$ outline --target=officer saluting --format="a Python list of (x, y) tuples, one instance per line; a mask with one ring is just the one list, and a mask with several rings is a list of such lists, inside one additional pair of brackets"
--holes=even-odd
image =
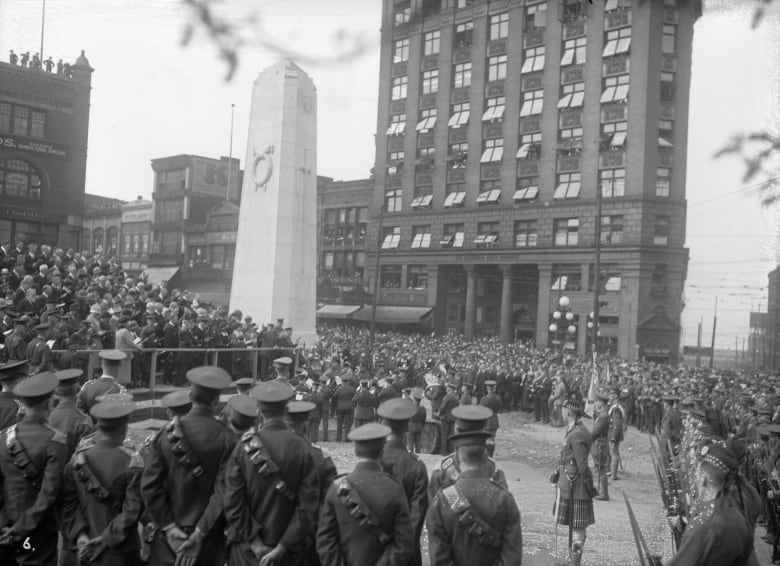
[[(13, 392), (23, 405), (25, 414), (19, 423), (0, 432), (0, 482), (2, 486), (0, 522), (0, 546), (10, 547), (18, 564), (49, 566), (57, 562), (57, 537), (58, 529), (53, 507), (60, 492), (62, 473), (66, 459), (66, 440), (64, 434), (47, 424), (50, 398), (58, 383), (56, 376), (50, 371), (28, 377), (17, 384)], [(14, 560), (4, 553), (4, 564)]]
[(222, 501), (217, 490), (221, 484), (225, 465), (235, 444), (235, 435), (227, 426), (213, 418), (221, 390), (230, 387), (230, 375), (219, 367), (202, 366), (190, 370), (185, 374), (191, 385), (190, 393), (192, 408), (185, 416), (174, 417), (154, 440), (148, 451), (148, 461), (141, 480), (141, 494), (153, 522), (160, 530), (152, 545), (150, 562), (156, 566), (171, 566), (175, 563), (199, 566), (209, 566), (225, 563), (224, 522), (222, 516)]
[(487, 460), (486, 441), (492, 434), (484, 429), (453, 434), (452, 439), (462, 469), (456, 481), (440, 490), (433, 500), (426, 519), (429, 538), (429, 551), (432, 566), (491, 566), (495, 564), (510, 565), (520, 564), (522, 559), (522, 533), (520, 512), (512, 495), (505, 487), (484, 476), (483, 469)]
[(258, 402), (263, 424), (262, 430), (248, 430), (233, 451), (226, 469), (225, 478), (224, 510), (227, 521), (230, 550), (229, 564), (233, 566), (258, 565), (266, 566), (303, 564), (305, 559), (305, 542), (313, 535), (312, 527), (315, 523), (319, 501), (319, 488), (317, 467), (307, 441), (288, 430), (284, 422), (285, 407), (296, 393), (288, 383), (278, 379), (258, 384), (249, 395)]
[[(414, 540), (419, 540), (421, 535), (428, 506), (428, 476), (426, 466), (418, 456), (407, 451), (405, 439), (411, 417), (417, 413), (417, 406), (409, 399), (395, 398), (382, 403), (377, 412), (382, 419), (382, 423), (391, 429), (391, 434), (387, 437), (381, 462), (384, 470), (400, 481), (405, 493), (408, 504)], [(419, 544), (414, 546), (415, 554), (412, 564), (419, 566), (422, 563)]]
[(399, 482), (382, 470), (380, 462), (386, 437), (392, 432), (389, 427), (376, 423), (370, 423), (353, 430), (347, 438), (355, 443), (355, 454), (359, 460), (351, 473), (337, 477), (329, 489), (319, 517), (317, 536), (317, 549), (322, 566), (360, 566), (372, 564), (381, 564), (389, 566), (406, 566), (413, 556), (413, 547), (419, 543), (413, 536), (406, 496)]
[[(486, 424), (494, 413), (486, 407), (477, 405), (465, 405), (454, 408), (452, 413), (455, 418), (455, 433), (486, 431)], [(445, 457), (431, 475), (428, 491), (429, 499), (433, 499), (440, 489), (456, 481), (460, 473), (460, 464), (457, 451)], [(483, 476), (492, 480), (506, 489), (507, 483), (504, 474), (489, 456), (481, 465)]]
[(92, 379), (86, 382), (82, 387), (77, 398), (77, 407), (81, 410), (88, 413), (96, 402), (97, 396), (105, 394), (111, 394), (122, 393), (125, 389), (116, 380), (122, 360), (126, 359), (126, 354), (118, 350), (102, 350), (99, 354), (102, 366), (102, 375), (97, 379)]
[(140, 494), (140, 479), (144, 464), (143, 459), (137, 451), (124, 445), (130, 415), (135, 408), (135, 404), (118, 396), (117, 400), (104, 400), (93, 406), (91, 414), (97, 421), (98, 431), (95, 435), (84, 439), (65, 469), (62, 494), (62, 516), (68, 538), (77, 540), (79, 559), (94, 566), (134, 565), (140, 562), (140, 543), (137, 526), (143, 505)]

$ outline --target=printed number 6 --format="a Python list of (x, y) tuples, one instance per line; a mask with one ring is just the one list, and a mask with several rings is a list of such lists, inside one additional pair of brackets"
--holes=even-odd
[(30, 537), (26, 537), (22, 545), (23, 549), (26, 550), (31, 550), (32, 548), (32, 546), (30, 542)]

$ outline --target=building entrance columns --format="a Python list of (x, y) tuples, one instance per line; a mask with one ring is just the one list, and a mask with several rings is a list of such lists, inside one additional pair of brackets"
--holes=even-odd
[(513, 341), (513, 330), (512, 317), (513, 313), (512, 278), (512, 265), (499, 265), (502, 275), (502, 288), (500, 318), (500, 339), (503, 344), (507, 344)]
[(475, 335), (476, 319), (476, 267), (473, 265), (465, 265), (466, 277), (466, 310), (465, 315), (464, 338), (469, 341), (473, 339)]

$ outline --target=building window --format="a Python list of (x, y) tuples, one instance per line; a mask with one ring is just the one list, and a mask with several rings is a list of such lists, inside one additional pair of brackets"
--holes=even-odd
[(661, 197), (670, 197), (670, 181), (671, 173), (670, 169), (666, 168), (657, 168), (656, 187), (656, 196)]
[(412, 249), (429, 248), (431, 241), (431, 228), (428, 224), (424, 226), (414, 226), (412, 229), (412, 238), (411, 247)]
[(449, 153), (452, 158), (450, 161), (453, 161), (457, 158), (464, 156), (468, 153), (468, 142), (461, 142), (459, 143), (451, 144), (449, 147)]
[(41, 138), (45, 137), (46, 114), (43, 112), (33, 110), (31, 113), (31, 117), (29, 135), (32, 137), (36, 137)]
[(334, 252), (325, 252), (323, 255), (323, 270), (328, 271), (332, 271), (334, 264)]
[(141, 251), (144, 255), (148, 253), (149, 245), (149, 235), (147, 234), (142, 234), (141, 239)]
[(387, 164), (388, 174), (391, 175), (399, 174), (405, 158), (404, 151), (393, 151), (388, 154)]
[(659, 147), (672, 148), (673, 146), (673, 122), (670, 120), (659, 120), (659, 134), (658, 143)]
[(455, 104), (452, 106), (452, 110), (448, 125), (450, 127), (456, 128), (464, 125), (468, 123), (470, 111), (470, 102), (465, 102), (463, 103)]
[(554, 219), (554, 245), (559, 246), (569, 246), (578, 244), (578, 238), (579, 218), (567, 218), (563, 219)]
[(558, 109), (567, 108), (578, 108), (583, 106), (584, 98), (584, 82), (575, 83), (562, 85), (561, 89), (562, 95), (557, 106)]
[(499, 222), (480, 222), (477, 226), (477, 236), (474, 241), (475, 245), (478, 247), (491, 247), (497, 245), (499, 238)]
[(24, 160), (18, 159), (8, 159), (0, 161), (0, 196), (38, 201), (41, 196), (41, 179), (38, 170), (30, 163)]
[(604, 84), (604, 90), (601, 96), (600, 103), (616, 102), (623, 102), (628, 99), (629, 89), (629, 75), (618, 75), (620, 76), (607, 77), (603, 80)]
[(157, 172), (157, 191), (162, 192), (169, 192), (182, 191), (186, 189), (186, 169), (176, 169), (178, 170), (161, 171)]
[(396, 26), (405, 24), (409, 22), (411, 17), (411, 0), (396, 0), (394, 8), (394, 21)]
[(408, 61), (409, 56), (410, 40), (407, 38), (395, 41), (394, 45), (393, 60), (394, 63), (399, 63)]
[(627, 122), (623, 121), (608, 123), (602, 125), (603, 145), (603, 149), (610, 149), (625, 148), (627, 136)]
[(572, 173), (562, 173), (558, 175), (558, 183), (554, 192), (554, 199), (558, 199), (577, 198), (579, 194), (581, 185), (581, 173), (577, 172)]
[[(583, 133), (582, 127), (575, 127), (573, 128), (566, 128), (559, 130), (559, 140), (581, 140)], [(575, 154), (581, 151), (581, 143), (577, 143), (577, 144), (566, 147), (559, 148), (562, 152), (570, 155)]]
[(380, 284), (381, 288), (401, 288), (401, 276), (402, 270), (401, 266), (396, 266), (386, 265), (380, 267)]
[(207, 247), (204, 245), (198, 245), (196, 246), (190, 246), (188, 251), (189, 267), (201, 267), (209, 265), (209, 259), (207, 253)]
[(438, 54), (440, 50), (440, 42), (441, 32), (438, 30), (430, 32), (424, 34), (424, 56)]
[(506, 101), (504, 95), (499, 97), (496, 97), (487, 99), (487, 107), (482, 118), (483, 121), (494, 121), (502, 120), (505, 112)]
[(12, 133), (15, 133), (24, 135), (28, 135), (29, 130), (30, 112), (29, 108), (23, 106), (13, 105), (13, 112)]
[(608, 57), (624, 53), (628, 53), (630, 50), (631, 36), (631, 27), (625, 27), (620, 29), (608, 31), (606, 35), (606, 43), (602, 55), (604, 57)]
[(523, 117), (540, 114), (542, 113), (543, 105), (543, 90), (538, 90), (528, 91), (523, 94), (523, 102), (519, 116)]
[(386, 190), (385, 195), (385, 212), (400, 212), (402, 207), (402, 192), (400, 188), (395, 188)]
[(500, 203), (501, 189), (501, 185), (499, 180), (489, 180), (487, 181), (483, 181), (480, 188), (480, 192), (476, 200), (477, 205), (496, 204)]
[(492, 139), (484, 140), (483, 151), (480, 161), (482, 163), (496, 162), (501, 161), (503, 154), (503, 138)]
[(421, 132), (425, 132), (429, 130), (433, 129), (436, 123), (437, 113), (437, 108), (428, 108), (420, 111), (420, 119), (416, 126), (416, 131)]
[(0, 131), (5, 132), (11, 132), (11, 127), (12, 105), (6, 102), (0, 102)]
[(123, 254), (129, 255), (131, 253), (132, 247), (132, 236), (129, 234), (125, 234), (123, 238)]
[(445, 224), (443, 230), (443, 237), (439, 244), (443, 247), (462, 248), (464, 243), (464, 237), (465, 233), (463, 224)]
[(513, 196), (514, 203), (531, 201), (537, 198), (539, 191), (539, 176), (534, 176), (532, 177), (524, 177), (518, 178), (515, 192)]
[(631, 0), (606, 0), (605, 7), (605, 12), (618, 10), (619, 9), (627, 9), (631, 7)]
[(439, 73), (438, 69), (432, 69), (434, 70), (424, 71), (422, 75), (422, 94), (427, 94), (436, 93), (438, 90), (438, 83)]
[(662, 53), (669, 54), (675, 54), (676, 26), (666, 24), (668, 25), (663, 25), (662, 48)]
[[(93, 244), (92, 253), (103, 253), (104, 247), (104, 237), (105, 233), (103, 228), (95, 228), (93, 235)], [(161, 239), (165, 234), (164, 232), (161, 236)]]
[(584, 17), (587, 15), (586, 8), (583, 4), (584, 4), (583, 0), (564, 0), (560, 4), (561, 18), (564, 23), (572, 22)]
[(466, 193), (465, 183), (451, 183), (446, 186), (446, 195), (444, 203), (444, 207), (458, 207), (463, 205)]
[(406, 98), (407, 96), (408, 76), (402, 76), (393, 78), (393, 83), (391, 95), (392, 100), (398, 100)]
[(653, 243), (656, 245), (668, 245), (670, 220), (669, 216), (656, 216), (655, 219), (654, 236)]
[(390, 124), (386, 132), (387, 135), (399, 135), (404, 133), (406, 121), (406, 114), (395, 114), (391, 115), (391, 119)]
[(381, 249), (398, 249), (400, 242), (400, 229), (399, 225), (394, 227), (384, 227), (382, 233), (382, 242)]
[(532, 5), (528, 5), (525, 10), (525, 29), (528, 31), (543, 29), (546, 27), (546, 22), (547, 6), (546, 1)]
[(533, 247), (537, 246), (538, 236), (537, 220), (522, 220), (514, 222), (514, 235), (515, 247)]
[(155, 222), (163, 223), (177, 222), (183, 220), (184, 210), (184, 202), (180, 199), (174, 200), (159, 200), (155, 203), (154, 210), (154, 214)]
[(415, 196), (411, 203), (411, 209), (426, 208), (430, 208), (432, 203), (433, 193), (432, 195), (433, 188), (431, 185), (415, 186)]
[(540, 132), (530, 134), (521, 135), (519, 148), (515, 158), (526, 160), (532, 160), (539, 159), (540, 155), (541, 143), (542, 136)]
[(424, 290), (428, 288), (428, 276), (427, 267), (423, 266), (417, 266), (409, 265), (407, 268), (407, 289), (412, 290)]
[(466, 22), (456, 25), (454, 39), (454, 47), (459, 48), (471, 46), (473, 41), (473, 29), (474, 25), (473, 22)]
[(507, 55), (499, 55), (488, 58), (488, 73), (487, 78), (488, 82), (503, 80), (506, 78), (507, 70)]
[(599, 172), (599, 183), (601, 190), (601, 196), (605, 198), (618, 197), (624, 196), (625, 192), (625, 180), (626, 170), (621, 168), (622, 169), (604, 169)]
[[(599, 273), (599, 288), (600, 292), (620, 292), (622, 283), (622, 275), (618, 264), (601, 263)], [(595, 264), (590, 264), (588, 283), (588, 291), (594, 291), (594, 284)], [(599, 324), (603, 323), (602, 317), (599, 317)]]
[(564, 41), (564, 52), (561, 61), (561, 66), (565, 66), (575, 64), (580, 64), (585, 63), (586, 57), (587, 38), (585, 37), (578, 38)]
[(674, 74), (665, 72), (661, 74), (660, 100), (665, 101), (672, 101), (674, 98), (676, 89), (674, 80)]
[(469, 87), (471, 83), (471, 62), (467, 62), (455, 65), (453, 77), (453, 88)]
[(613, 245), (622, 244), (623, 224), (623, 215), (606, 215), (601, 217), (601, 235), (600, 240), (602, 244), (611, 244)]
[(505, 12), (506, 13), (497, 14), (490, 17), (489, 34), (489, 39), (492, 40), (502, 39), (508, 37), (509, 33), (509, 14)]
[(422, 148), (418, 148), (417, 153), (418, 158), (426, 157), (430, 159), (419, 159), (415, 162), (416, 164), (416, 171), (431, 171), (433, 167), (434, 158), (435, 152), (435, 147), (424, 147)]
[(543, 70), (545, 63), (545, 46), (540, 46), (537, 47), (524, 50), (524, 61), (521, 69), (521, 73), (526, 73)]
[(667, 265), (665, 264), (655, 264), (652, 277), (651, 296), (666, 296), (668, 292)]
[(582, 287), (582, 270), (580, 265), (576, 264), (552, 264), (552, 282), (551, 290), (558, 291), (580, 291)]

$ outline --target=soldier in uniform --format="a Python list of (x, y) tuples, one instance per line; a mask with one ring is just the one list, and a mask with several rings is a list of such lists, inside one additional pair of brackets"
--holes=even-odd
[(85, 413), (89, 412), (95, 403), (98, 395), (123, 393), (125, 388), (116, 381), (121, 362), (126, 358), (125, 353), (118, 350), (103, 350), (98, 354), (101, 360), (102, 370), (102, 375), (97, 379), (91, 379), (84, 384), (79, 392), (77, 399), (77, 407)]
[(377, 397), (377, 405), (380, 405), (386, 401), (395, 398), (399, 397), (398, 391), (393, 384), (394, 376), (391, 374), (385, 377), (386, 384), (378, 394)]
[(331, 401), (332, 407), (335, 403), (336, 419), (336, 441), (347, 441), (350, 430), (352, 426), (354, 411), (352, 401), (356, 391), (350, 380), (345, 380), (336, 388)]
[[(407, 451), (405, 439), (410, 420), (417, 412), (417, 406), (410, 400), (395, 398), (387, 401), (379, 406), (377, 413), (382, 419), (382, 423), (390, 428), (391, 434), (387, 437), (381, 460), (382, 468), (401, 483), (408, 503), (410, 520), (415, 541), (420, 539), (428, 506), (428, 476), (426, 466), (418, 456)], [(421, 566), (422, 560), (419, 546), (415, 544), (413, 566)]]
[(609, 441), (612, 471), (611, 478), (614, 481), (618, 480), (618, 471), (622, 462), (619, 447), (624, 438), (625, 424), (625, 417), (623, 408), (619, 402), (620, 388), (614, 388), (610, 395), (610, 404), (609, 408), (610, 424), (608, 436)]
[(421, 449), (422, 433), (427, 420), (427, 411), (425, 407), (421, 405), (423, 393), (420, 389), (416, 388), (410, 393), (416, 408), (416, 413), (410, 418), (407, 436), (408, 440), (407, 447), (409, 452), (420, 453)]
[(447, 392), (442, 401), (438, 411), (437, 415), (440, 420), (440, 454), (445, 455), (450, 454), (450, 447), (449, 438), (452, 434), (455, 418), (452, 414), (452, 410), (460, 405), (456, 396), (457, 384), (453, 382), (447, 382), (446, 385)]
[(491, 410), (493, 414), (488, 420), (485, 427), (487, 431), (492, 433), (493, 436), (487, 441), (487, 445), (488, 457), (493, 458), (495, 447), (495, 436), (499, 426), (498, 413), (501, 407), (501, 399), (496, 393), (496, 382), (490, 379), (484, 383), (486, 391), (486, 395), (480, 400), (480, 405), (486, 407)]
[(308, 428), (308, 437), (311, 443), (317, 443), (319, 439), (319, 425), (322, 417), (323, 409), (323, 399), (321, 391), (321, 384), (319, 380), (314, 380), (312, 384), (312, 389), (304, 395), (302, 400), (313, 404), (314, 408), (308, 413), (309, 417)]
[(84, 373), (79, 369), (66, 369), (54, 373), (59, 382), (54, 394), (59, 402), (49, 415), (48, 420), (49, 424), (66, 435), (67, 441), (67, 458), (70, 458), (80, 440), (93, 432), (91, 418), (76, 407), (76, 398), (78, 390), (78, 381)]
[(302, 566), (306, 560), (305, 546), (313, 537), (320, 495), (318, 469), (308, 441), (289, 430), (285, 425), (284, 416), (287, 403), (296, 395), (291, 386), (281, 379), (258, 384), (251, 392), (251, 397), (258, 402), (263, 424), (261, 430), (251, 430), (244, 434), (231, 455), (225, 473), (224, 510), (227, 521), (230, 553), (228, 562), (230, 566), (267, 565)]
[(144, 464), (142, 456), (135, 450), (124, 445), (128, 427), (129, 417), (136, 406), (131, 402), (120, 400), (105, 400), (92, 407), (91, 414), (97, 421), (98, 432), (94, 436), (84, 439), (65, 469), (61, 499), (62, 516), (67, 534), (63, 538), (77, 541), (79, 559), (82, 563), (97, 566), (135, 566), (140, 564), (140, 543), (137, 525), (143, 506), (140, 494), (140, 479)]
[(36, 325), (35, 329), (37, 336), (27, 345), (26, 356), (30, 363), (29, 370), (30, 374), (35, 374), (47, 371), (51, 371), (54, 369), (51, 350), (47, 343), (47, 336), (49, 329), (49, 322)]
[[(479, 431), (485, 431), (487, 423), (493, 414), (491, 410), (481, 405), (474, 405), (470, 406), (459, 406), (452, 410), (455, 418), (455, 433)], [(456, 452), (446, 456), (433, 471), (430, 478), (428, 492), (430, 501), (434, 498), (440, 489), (455, 482), (460, 473), (460, 463)], [(482, 470), (483, 476), (506, 488), (507, 484), (503, 471), (499, 470), (494, 461), (489, 457), (485, 460)]]
[(7, 356), (7, 361), (27, 360), (27, 343), (24, 336), (29, 318), (25, 316), (21, 316), (14, 321), (13, 331), (5, 339), (4, 343)]
[(224, 521), (222, 515), (222, 503), (218, 489), (223, 479), (224, 468), (236, 441), (235, 435), (226, 425), (213, 418), (221, 391), (229, 387), (231, 380), (229, 374), (220, 368), (203, 366), (189, 370), (186, 375), (191, 385), (190, 392), (193, 407), (186, 415), (173, 418), (155, 439), (147, 454), (148, 461), (141, 480), (141, 494), (152, 521), (160, 530), (152, 544), (151, 563), (157, 566), (170, 566), (182, 559), (186, 559), (188, 565), (209, 566), (225, 563)]
[(289, 383), (290, 379), (290, 371), (293, 360), (288, 356), (283, 356), (273, 360), (273, 367), (275, 371), (276, 375), (275, 379)]
[(462, 470), (456, 481), (439, 491), (432, 501), (426, 520), (429, 539), (430, 562), (432, 566), (483, 566), (520, 564), (522, 559), (522, 533), (520, 512), (512, 495), (505, 487), (484, 476), (482, 472), (488, 459), (485, 442), (492, 435), (488, 432), (479, 430), (457, 433), (452, 437)]
[(2, 387), (0, 394), (0, 430), (4, 429), (12, 425), (18, 421), (20, 405), (16, 399), (13, 390), (20, 379), (27, 375), (27, 365), (29, 363), (25, 360), (14, 360), (0, 366), (0, 383)]
[(56, 376), (50, 371), (28, 377), (19, 382), (14, 389), (14, 393), (24, 407), (24, 415), (20, 422), (7, 428), (0, 433), (0, 483), (2, 487), (0, 498), (0, 530), (0, 564), (12, 564), (49, 566), (56, 563), (58, 530), (54, 506), (60, 491), (63, 469), (66, 462), (66, 440), (65, 435), (46, 423), (51, 396), (58, 384)]
[(610, 418), (606, 403), (609, 397), (598, 391), (595, 395), (594, 416), (594, 424), (591, 432), (592, 438), (591, 454), (593, 457), (599, 493), (594, 499), (602, 501), (609, 501), (608, 486), (609, 464), (610, 452), (609, 454), (608, 436), (610, 425)]
[(321, 416), (322, 440), (326, 443), (329, 439), (329, 418), (333, 412), (332, 407), (332, 399), (334, 390), (332, 387), (328, 376), (323, 375), (319, 377), (321, 385), (320, 393), (322, 398), (322, 411)]
[(354, 424), (356, 428), (368, 423), (375, 421), (375, 412), (377, 405), (377, 401), (376, 397), (370, 390), (368, 381), (365, 380), (360, 382), (360, 386), (354, 396), (352, 402), (354, 409)]
[(226, 405), (225, 415), (228, 426), (239, 436), (256, 426), (258, 415), (257, 402), (249, 396), (237, 394), (230, 397)]
[(352, 431), (348, 438), (355, 443), (355, 454), (359, 461), (351, 473), (337, 477), (327, 493), (319, 518), (317, 536), (317, 549), (322, 566), (359, 566), (371, 564), (382, 564), (388, 566), (406, 566), (412, 558), (414, 548), (418, 543), (413, 534), (406, 497), (401, 484), (383, 470), (380, 461), (386, 437), (392, 432), (389, 428), (377, 423), (369, 423)]
[(588, 456), (592, 443), (591, 434), (581, 421), (582, 408), (576, 401), (568, 400), (564, 404), (562, 410), (567, 422), (564, 441), (560, 456), (558, 469), (550, 476), (551, 483), (558, 485), (559, 491), (557, 523), (569, 527), (571, 532), (570, 566), (580, 566), (588, 526), (595, 523), (592, 500), (594, 494), (593, 477), (588, 464)]

